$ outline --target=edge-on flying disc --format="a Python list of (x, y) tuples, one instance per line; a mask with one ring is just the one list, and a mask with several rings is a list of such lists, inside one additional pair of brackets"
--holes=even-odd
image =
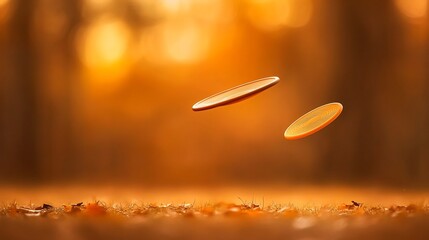
[(234, 103), (254, 95), (268, 88), (273, 86), (279, 82), (279, 77), (274, 76), (272, 77), (268, 77), (259, 79), (249, 82), (240, 85), (226, 90), (208, 97), (194, 104), (192, 108), (194, 111), (198, 111), (205, 110), (225, 105)]

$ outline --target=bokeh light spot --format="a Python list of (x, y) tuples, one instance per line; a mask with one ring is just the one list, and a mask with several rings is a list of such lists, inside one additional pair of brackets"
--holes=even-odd
[(313, 5), (311, 0), (250, 0), (248, 8), (248, 12), (249, 20), (257, 27), (264, 30), (275, 30), (279, 29), (284, 26), (291, 27), (302, 27), (306, 25), (309, 21), (312, 15)]
[(410, 18), (421, 18), (427, 15), (427, 8), (428, 0), (395, 0), (395, 3), (397, 7), (400, 11), (401, 13)]
[(81, 54), (84, 64), (89, 67), (105, 66), (114, 64), (123, 59), (127, 49), (130, 38), (130, 34), (128, 28), (122, 21), (115, 19), (104, 19), (96, 22), (89, 26), (84, 32), (82, 36), (81, 47)]
[(230, 23), (232, 20), (231, 7), (223, 1), (205, 0), (196, 1), (186, 0), (159, 0), (153, 5), (162, 12), (162, 20), (158, 23), (146, 28), (140, 35), (139, 43), (137, 47), (136, 56), (139, 59), (139, 55), (148, 62), (165, 64), (174, 63), (196, 63), (206, 58), (213, 49), (213, 44), (221, 38), (218, 34), (220, 27)]

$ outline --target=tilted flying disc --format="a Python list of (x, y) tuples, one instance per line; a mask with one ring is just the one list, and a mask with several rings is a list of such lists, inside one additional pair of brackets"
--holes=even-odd
[(249, 82), (240, 85), (221, 92), (208, 97), (194, 104), (192, 108), (194, 111), (198, 111), (205, 110), (225, 105), (234, 103), (244, 99), (252, 96), (268, 88), (273, 86), (279, 82), (279, 77), (274, 76), (272, 77), (268, 77), (259, 79)]
[(302, 138), (310, 135), (322, 129), (328, 125), (332, 122), (339, 116), (343, 109), (342, 104), (334, 102), (336, 103), (330, 103), (319, 107), (305, 114), (298, 119), (289, 126), (284, 133), (284, 137), (289, 140), (293, 140)]

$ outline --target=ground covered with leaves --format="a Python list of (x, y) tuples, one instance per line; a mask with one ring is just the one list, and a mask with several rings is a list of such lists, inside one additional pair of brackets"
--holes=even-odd
[(123, 204), (117, 203), (107, 204), (101, 201), (83, 202), (55, 206), (48, 204), (35, 205), (31, 204), (23, 205), (16, 202), (3, 204), (0, 209), (0, 239), (144, 239), (280, 239), (396, 239), (429, 239), (429, 206), (425, 204), (418, 204), (379, 206), (371, 206), (354, 200), (347, 204), (297, 207), (291, 204), (276, 204), (264, 205), (240, 200), (241, 203), (220, 202), (212, 204), (205, 204), (185, 203), (180, 204), (132, 203)]
[(4, 218), (37, 218), (60, 219), (70, 217), (100, 217), (129, 218), (142, 217), (150, 219), (159, 218), (219, 218), (223, 217), (252, 218), (257, 217), (276, 218), (318, 217), (365, 216), (389, 217), (392, 218), (402, 217), (409, 218), (417, 216), (429, 216), (429, 206), (412, 204), (406, 205), (393, 205), (388, 207), (382, 206), (367, 206), (363, 203), (353, 201), (349, 204), (342, 204), (338, 206), (328, 205), (317, 207), (307, 207), (301, 208), (295, 207), (291, 204), (286, 205), (276, 204), (265, 206), (253, 203), (240, 203), (242, 204), (220, 202), (215, 204), (205, 204), (197, 206), (192, 203), (185, 203), (177, 205), (171, 204), (157, 204), (153, 203), (147, 204), (115, 204), (109, 205), (100, 201), (86, 203), (82, 202), (73, 204), (57, 206), (46, 204), (37, 206), (33, 204), (29, 205), (20, 205), (16, 202), (1, 206), (0, 216)]
[(0, 187), (0, 240), (15, 239), (61, 239), (70, 240), (93, 239), (209, 239), (297, 239), (301, 240), (330, 239), (364, 240), (375, 239), (429, 239), (429, 192), (398, 189), (361, 188), (339, 187), (289, 187), (269, 188), (265, 186), (258, 188), (254, 186), (220, 188), (154, 188), (114, 186), (101, 186), (89, 187), (77, 186), (6, 186)]

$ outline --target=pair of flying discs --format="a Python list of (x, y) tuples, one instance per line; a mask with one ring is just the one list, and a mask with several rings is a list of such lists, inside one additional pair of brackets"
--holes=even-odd
[[(285, 131), (284, 136), (286, 139), (291, 140), (299, 139), (310, 135), (317, 132), (330, 124), (341, 114), (343, 107), (340, 103), (333, 102), (319, 107), (305, 114), (292, 123)], [(255, 95), (275, 85), (280, 81), (279, 77), (274, 76), (259, 79), (249, 82), (240, 85), (226, 90), (210, 96), (194, 104), (192, 108), (195, 111), (200, 111), (235, 103)]]

